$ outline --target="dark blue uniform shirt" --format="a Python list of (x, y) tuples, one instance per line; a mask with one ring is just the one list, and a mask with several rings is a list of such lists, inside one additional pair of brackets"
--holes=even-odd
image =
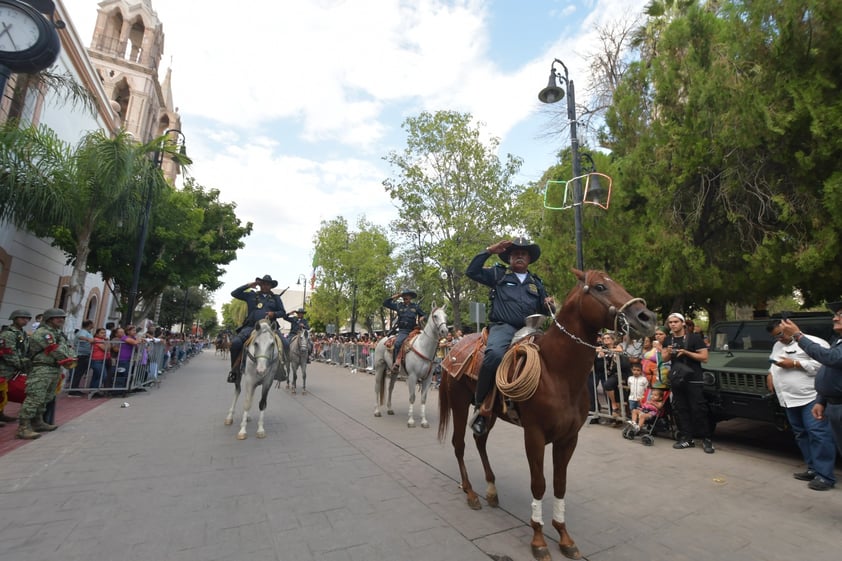
[(403, 301), (395, 301), (390, 297), (383, 301), (383, 306), (397, 312), (397, 323), (399, 330), (406, 331), (410, 331), (418, 325), (418, 318), (427, 317), (418, 304), (414, 303), (405, 304)]
[(809, 356), (823, 364), (815, 378), (815, 389), (818, 393), (817, 402), (825, 405), (828, 397), (842, 400), (842, 339), (838, 340), (829, 348), (825, 348), (806, 337), (800, 337), (798, 344)]
[(269, 311), (274, 312), (275, 319), (282, 319), (287, 315), (283, 304), (279, 295), (271, 292), (267, 293), (256, 291), (248, 291), (250, 285), (246, 284), (236, 289), (231, 294), (232, 297), (246, 302), (248, 311), (247, 316), (244, 322), (243, 326), (253, 327), (261, 319), (265, 318)]
[(542, 281), (527, 271), (525, 280), (521, 283), (518, 277), (511, 269), (498, 265), (487, 268), (483, 266), (485, 262), (492, 253), (485, 251), (474, 257), (466, 270), (466, 275), (473, 280), (481, 284), (491, 287), (492, 291), (489, 321), (506, 323), (518, 329), (524, 326), (525, 317), (535, 314), (548, 314), (544, 301), (547, 297)]

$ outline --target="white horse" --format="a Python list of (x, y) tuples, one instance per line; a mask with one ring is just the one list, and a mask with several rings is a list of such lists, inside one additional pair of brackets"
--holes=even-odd
[(288, 387), (290, 378), (292, 382), (290, 392), (296, 394), (296, 386), (298, 375), (298, 370), (301, 369), (302, 379), (302, 394), (307, 394), (306, 383), (306, 369), (309, 352), (309, 334), (307, 330), (301, 330), (290, 340), (289, 363), (289, 370)]
[(246, 427), (252, 402), (254, 391), (259, 385), (262, 389), (261, 399), (259, 403), (259, 411), (258, 426), (256, 434), (257, 438), (264, 438), (266, 434), (264, 427), (264, 414), (267, 403), (267, 396), (273, 380), (275, 372), (280, 366), (280, 341), (273, 331), (270, 320), (263, 319), (258, 322), (252, 334), (244, 346), (240, 370), (240, 375), (236, 381), (234, 398), (225, 420), (225, 425), (232, 425), (235, 407), (242, 387), (245, 393), (243, 414), (237, 439), (242, 440), (247, 438)]
[[(409, 392), (409, 406), (407, 427), (415, 427), (414, 410), (416, 384), (421, 384), (421, 426), (429, 429), (429, 423), (426, 417), (426, 400), (432, 377), (435, 355), (439, 340), (448, 333), (447, 319), (443, 309), (434, 306), (422, 332), (412, 340), (408, 339), (409, 347), (405, 353), (401, 369), (406, 375)], [(382, 417), (380, 409), (384, 400), (386, 375), (391, 369), (393, 362), (391, 349), (387, 349), (385, 345), (388, 338), (384, 337), (376, 344), (374, 358), (376, 404), (374, 413), (374, 417)], [(394, 386), (398, 374), (389, 374), (390, 379), (386, 404), (387, 414), (394, 415), (391, 402)]]

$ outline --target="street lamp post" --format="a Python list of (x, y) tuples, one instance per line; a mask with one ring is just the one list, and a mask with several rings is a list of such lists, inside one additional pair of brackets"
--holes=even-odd
[(300, 274), (296, 284), (303, 285), (303, 293), (302, 308), (306, 308), (306, 295), (307, 279), (304, 274)]
[[(148, 232), (148, 227), (151, 209), (154, 182), (150, 179), (147, 186), (144, 209), (134, 265), (132, 281), (128, 296), (127, 311), (125, 319), (123, 323), (124, 327), (132, 324), (134, 310), (136, 305), (140, 273), (145, 245)], [(185, 138), (183, 133), (177, 129), (167, 129), (164, 133), (164, 137), (174, 133), (177, 137), (175, 142), (181, 141), (181, 152), (185, 154)], [(162, 149), (159, 149), (154, 152), (153, 161), (156, 167), (160, 169), (162, 165), (164, 153)]]
[[(577, 126), (575, 100), (575, 90), (573, 81), (569, 79), (567, 67), (558, 58), (552, 62), (548, 84), (538, 95), (540, 102), (549, 104), (558, 102), (564, 97), (565, 91), (558, 85), (563, 83), (566, 87), (568, 96), (567, 105), (567, 112), (570, 129), (571, 152), (574, 182), (573, 190), (574, 204), (574, 218), (576, 253), (576, 267), (580, 270), (584, 269), (583, 249), (582, 245), (583, 235), (583, 219), (582, 215), (583, 199), (583, 190), (580, 179), (581, 173), (581, 165), (579, 155), (579, 145), (577, 135)], [(565, 72), (562, 76), (556, 69), (556, 64), (560, 65)]]

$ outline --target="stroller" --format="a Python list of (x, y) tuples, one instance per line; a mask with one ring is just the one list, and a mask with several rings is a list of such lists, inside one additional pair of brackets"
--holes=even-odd
[[(640, 408), (632, 412), (632, 418), (622, 432), (623, 439), (634, 440), (636, 436), (640, 436), (643, 444), (651, 447), (654, 443), (654, 437), (659, 433), (674, 434), (670, 405), (670, 390), (662, 387), (646, 388)], [(654, 399), (650, 401), (651, 392), (660, 392), (660, 400), (662, 404), (659, 409), (649, 405), (658, 399), (658, 394), (653, 395)], [(645, 415), (645, 419), (636, 426), (633, 421)]]

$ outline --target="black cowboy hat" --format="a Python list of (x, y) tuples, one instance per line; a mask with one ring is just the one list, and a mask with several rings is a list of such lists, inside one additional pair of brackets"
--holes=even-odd
[(270, 275), (266, 274), (262, 278), (258, 277), (254, 280), (257, 282), (262, 283), (266, 283), (271, 285), (271, 288), (275, 288), (278, 284), (278, 281), (272, 279)]
[(306, 313), (305, 309), (303, 307), (299, 307), (299, 308), (295, 310), (295, 312), (302, 315)]
[(536, 244), (532, 243), (524, 237), (519, 237), (512, 240), (512, 245), (500, 254), (499, 253), (500, 259), (506, 263), (510, 263), (510, 252), (514, 249), (524, 249), (529, 253), (530, 263), (534, 263), (539, 259), (541, 252), (540, 247)]
[(408, 296), (411, 298), (417, 298), (417, 293), (414, 291), (410, 289), (405, 289), (399, 294), (403, 297), (404, 296)]
[(835, 302), (830, 302), (827, 304), (827, 308), (834, 313), (837, 313), (841, 308), (842, 310), (842, 301), (833, 301)]

